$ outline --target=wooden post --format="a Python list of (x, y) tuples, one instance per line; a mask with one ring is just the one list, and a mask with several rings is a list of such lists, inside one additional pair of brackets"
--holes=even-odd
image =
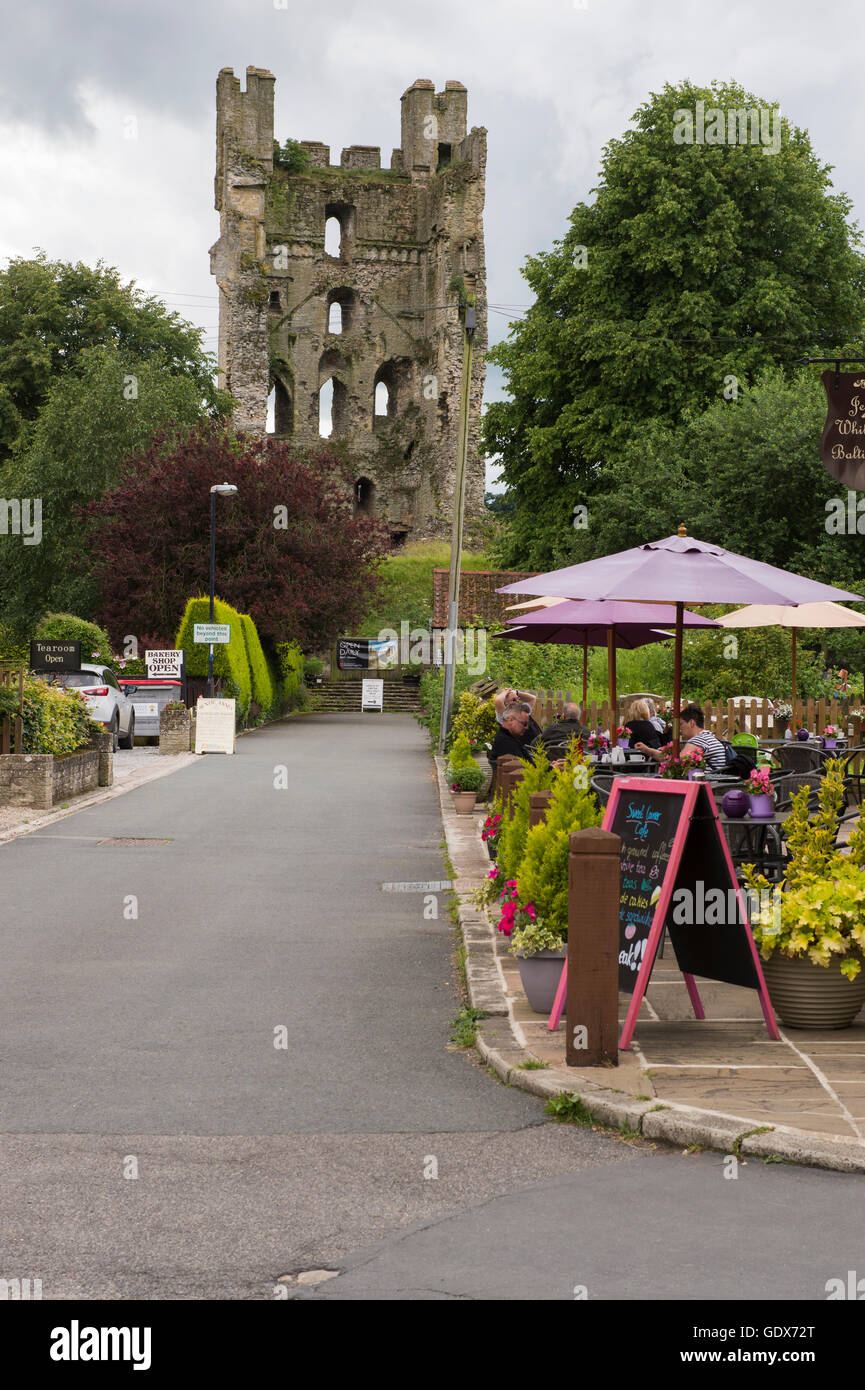
[[(673, 755), (678, 758), (680, 748), (680, 725), (682, 658), (683, 652), (683, 620), (684, 604), (680, 601), (676, 601), (676, 621), (674, 655), (674, 703), (672, 729)], [(678, 533), (682, 533), (681, 526)]]
[(797, 633), (795, 627), (791, 629), (792, 639), (792, 700), (795, 706), (797, 690)]
[(545, 820), (552, 792), (548, 790), (532, 794), (529, 798), (529, 823), (530, 829)]
[(618, 1065), (618, 982), (620, 876), (621, 837), (595, 827), (571, 833), (568, 872), (568, 929), (566, 1031), (566, 1064), (572, 1066)]

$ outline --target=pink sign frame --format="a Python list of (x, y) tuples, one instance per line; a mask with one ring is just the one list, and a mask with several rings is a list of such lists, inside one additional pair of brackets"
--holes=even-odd
[[(718, 824), (717, 807), (711, 787), (707, 783), (670, 779), (652, 779), (651, 792), (681, 797), (680, 815), (659, 900), (656, 905), (645, 950), (619, 1042), (619, 1050), (627, 1050), (630, 1046), (641, 1005), (647, 989), (679, 869), (693, 814), (701, 787), (706, 789), (714, 816), (713, 822), (729, 877), (729, 886), (734, 888), (758, 983), (757, 990), (768, 1033), (773, 1040), (779, 1040), (779, 1035), (750, 925), (744, 896), (737, 880), (727, 841)], [(603, 822), (603, 829), (611, 830), (622, 793), (645, 791), (646, 779), (641, 777), (615, 778)], [(567, 985), (567, 961), (565, 961), (548, 1024), (548, 1031), (556, 1031), (565, 1005)], [(696, 1019), (703, 1020), (705, 1014), (694, 977), (683, 972), (683, 977)]]

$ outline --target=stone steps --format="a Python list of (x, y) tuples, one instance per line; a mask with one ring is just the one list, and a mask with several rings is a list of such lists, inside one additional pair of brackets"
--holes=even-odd
[[(360, 679), (345, 681), (327, 681), (309, 691), (313, 707), (319, 710), (350, 711), (360, 712), (362, 683)], [(384, 681), (383, 710), (389, 712), (420, 713), (422, 706), (417, 688), (400, 682)]]

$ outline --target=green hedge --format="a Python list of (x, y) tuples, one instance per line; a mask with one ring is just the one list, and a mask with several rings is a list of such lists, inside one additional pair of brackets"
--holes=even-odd
[[(23, 753), (53, 754), (57, 756), (70, 753), (89, 746), (91, 735), (95, 730), (102, 731), (102, 726), (93, 722), (86, 701), (80, 693), (57, 686), (50, 686), (43, 680), (28, 676), (24, 684), (22, 723), (23, 727)], [(0, 688), (0, 716), (7, 714), (14, 718), (18, 712), (18, 682)]]
[[(231, 626), (231, 641), (227, 644), (215, 644), (214, 649), (214, 677), (223, 679), (227, 696), (235, 698), (238, 724), (246, 721), (252, 696), (252, 678), (241, 616), (233, 607), (216, 598), (214, 606), (214, 621)], [(198, 596), (188, 601), (178, 632), (175, 645), (184, 651), (187, 675), (206, 677), (208, 673), (208, 645), (194, 643), (194, 623), (209, 623), (209, 598)]]
[(95, 663), (113, 666), (113, 657), (111, 643), (106, 631), (96, 624), (68, 613), (47, 613), (39, 623), (33, 635), (36, 639), (50, 641), (79, 641), (81, 645), (81, 662), (85, 664)]
[(270, 670), (253, 620), (248, 614), (241, 614), (240, 618), (251, 676), (252, 688), (252, 698), (261, 709), (263, 719), (278, 717), (281, 711), (277, 690)]
[(278, 644), (276, 650), (283, 682), (285, 704), (292, 707), (304, 703), (305, 694), (303, 684), (305, 658), (298, 642), (292, 641)]

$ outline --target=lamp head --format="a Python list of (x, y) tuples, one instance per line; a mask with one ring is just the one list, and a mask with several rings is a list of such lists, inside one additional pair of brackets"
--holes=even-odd
[(238, 490), (237, 485), (223, 484), (212, 485), (210, 492), (225, 496), (235, 495)]

